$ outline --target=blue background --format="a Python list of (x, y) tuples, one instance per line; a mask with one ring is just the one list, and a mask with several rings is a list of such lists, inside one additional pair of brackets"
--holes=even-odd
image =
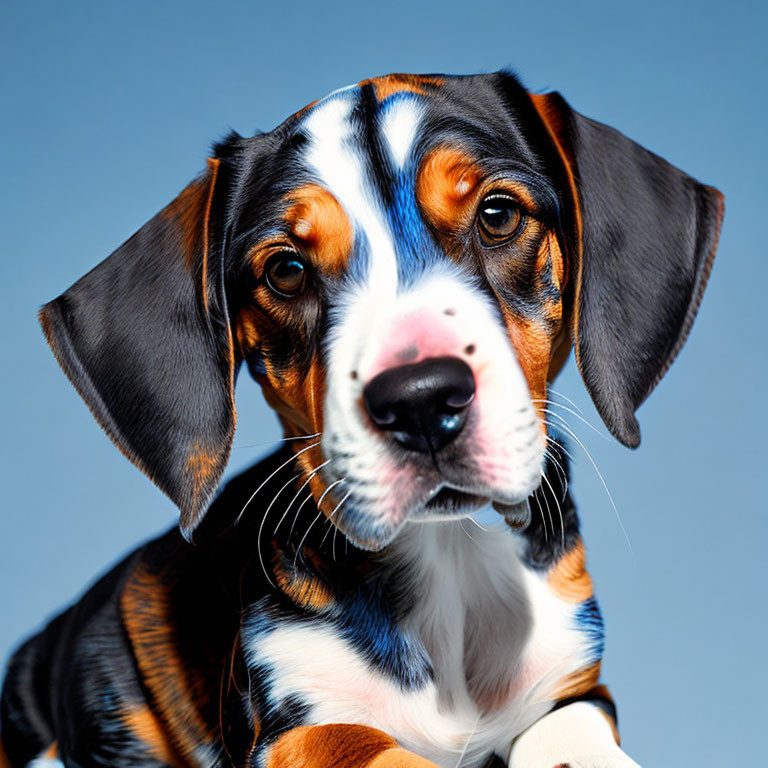
[[(593, 468), (578, 448), (574, 486), (608, 633), (605, 676), (618, 700), (625, 747), (645, 767), (765, 765), (766, 673), (766, 470), (765, 342), (768, 271), (765, 250), (768, 93), (765, 2), (472, 2), (176, 3), (155, 1), (126, 3), (30, 2), (3, 5), (0, 50), (2, 161), (0, 196), (3, 278), (0, 282), (3, 337), (0, 552), (0, 659), (122, 554), (175, 520), (173, 505), (113, 448), (58, 368), (36, 324), (35, 312), (132, 234), (201, 170), (209, 143), (229, 130), (269, 129), (303, 105), (339, 86), (391, 71), (467, 73), (513, 66), (532, 90), (558, 89), (583, 113), (610, 124), (726, 194), (727, 215), (713, 276), (691, 339), (661, 386), (640, 412), (644, 443), (634, 454), (571, 419), (608, 482), (634, 551), (634, 557)], [(270, 450), (262, 443), (278, 437), (277, 425), (250, 378), (240, 376), (239, 421), (230, 472)], [(572, 361), (557, 384), (604, 434)]]

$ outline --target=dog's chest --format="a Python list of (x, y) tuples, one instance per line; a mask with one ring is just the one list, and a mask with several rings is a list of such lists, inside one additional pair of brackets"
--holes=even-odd
[[(528, 570), (519, 559), (519, 541), (507, 530), (483, 531), (467, 521), (440, 525), (410, 525), (386, 558), (406, 609), (396, 622), (397, 644), (381, 630), (370, 635), (368, 647), (334, 620), (285, 621), (253, 634), (248, 646), (249, 660), (267, 673), (268, 702), (278, 709), (283, 701), (302, 702), (306, 724), (359, 723), (378, 728), (394, 736), (401, 745), (447, 767), (480, 765), (492, 751), (505, 755), (513, 738), (548, 710), (557, 681), (583, 666), (586, 650), (584, 640), (574, 620), (572, 607), (556, 598), (546, 587), (546, 579)], [(378, 644), (391, 644), (395, 666), (389, 669), (376, 662)], [(370, 616), (359, 615), (357, 621), (375, 620)]]

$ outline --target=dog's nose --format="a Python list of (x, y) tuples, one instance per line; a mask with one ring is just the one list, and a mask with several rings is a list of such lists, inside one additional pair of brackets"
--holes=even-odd
[(436, 452), (456, 438), (463, 428), (475, 393), (475, 381), (471, 368), (461, 359), (454, 357), (439, 357), (387, 369), (374, 377), (366, 386), (363, 394), (366, 408), (373, 422), (383, 430), (391, 431), (395, 439), (406, 448), (423, 453)]

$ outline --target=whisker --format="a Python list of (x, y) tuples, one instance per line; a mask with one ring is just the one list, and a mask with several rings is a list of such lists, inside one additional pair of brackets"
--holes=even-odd
[(318, 510), (317, 515), (313, 519), (299, 543), (299, 544), (295, 552), (293, 563), (293, 569), (296, 570), (298, 557), (302, 549), (304, 542), (315, 523), (323, 515), (322, 510)]
[[(568, 479), (564, 469), (553, 451), (546, 447), (545, 451), (545, 455), (553, 464), (558, 471), (563, 487), (563, 491), (560, 500), (564, 502), (568, 491)], [(547, 441), (551, 444), (559, 446), (559, 444), (554, 442), (547, 435)]]
[(481, 529), (483, 532), (488, 533), (489, 529), (485, 527), (471, 516), (470, 515), (467, 519), (471, 521), (474, 525)]
[(275, 470), (262, 482), (248, 499), (238, 515), (235, 521), (234, 525), (237, 525), (240, 521), (246, 509), (250, 504), (261, 489), (281, 470), (293, 461), (300, 455), (311, 449), (320, 445), (321, 441), (312, 444), (291, 455), (288, 459)]
[(470, 743), (472, 738), (476, 732), (481, 718), (481, 714), (479, 712), (472, 729), (468, 735), (461, 752), (458, 758), (455, 768), (461, 768), (461, 764), (465, 757), (469, 748)]
[(547, 389), (548, 393), (555, 395), (563, 399), (576, 409), (580, 413), (583, 415), (583, 411), (574, 401), (564, 394), (556, 390), (550, 385)]
[(327, 529), (320, 543), (320, 548), (324, 545), (330, 532), (334, 529), (338, 530), (336, 526), (331, 522), (330, 518), (327, 518), (326, 521), (327, 525)]
[[(541, 491), (541, 486), (534, 491), (535, 492), (531, 495), (537, 498), (537, 505), (539, 509), (542, 523), (545, 540), (548, 544), (549, 539), (547, 530), (546, 525), (546, 521), (544, 517), (544, 512), (543, 507), (539, 498), (539, 494)], [(550, 512), (549, 516), (551, 524), (552, 520)], [(554, 529), (553, 534), (554, 536)]]
[[(550, 527), (551, 533), (554, 539), (555, 534), (553, 518), (551, 508), (548, 497), (543, 487), (540, 484), (539, 492), (544, 501), (546, 505), (547, 511), (547, 515), (550, 523)], [(544, 479), (546, 475), (542, 474), (542, 479)]]
[[(603, 439), (610, 442), (610, 439), (598, 429), (583, 417), (568, 407), (556, 402), (548, 401), (537, 401), (540, 402), (545, 402), (563, 409), (572, 414)], [(546, 408), (541, 408), (542, 411), (558, 418), (565, 420), (562, 415)]]
[[(337, 526), (331, 523), (332, 518), (336, 513), (341, 506), (347, 499), (352, 493), (352, 488), (347, 493), (337, 505), (337, 506), (333, 511), (328, 517), (328, 521), (332, 526), (338, 530)], [(321, 546), (323, 545), (330, 531), (330, 527), (324, 536), (321, 542)]]
[(297, 500), (301, 493), (311, 481), (314, 476), (323, 468), (330, 463), (330, 459), (324, 462), (320, 465), (312, 470), (298, 490), (286, 508), (283, 514), (275, 527), (274, 532), (276, 534), (278, 529), (286, 517), (290, 509)]
[(590, 462), (600, 481), (604, 489), (612, 507), (634, 562), (636, 566), (637, 564), (635, 553), (620, 515), (606, 482), (590, 453), (584, 444), (566, 422), (560, 427), (553, 424), (548, 424), (555, 428), (564, 428), (582, 449)]
[(272, 499), (262, 517), (257, 536), (256, 546), (262, 570), (267, 579), (273, 587), (276, 587), (266, 569), (260, 544), (261, 537), (266, 520), (270, 511), (277, 499), (286, 488), (301, 477), (305, 473), (302, 471), (290, 478), (277, 492)]
[(231, 450), (237, 450), (251, 448), (262, 447), (280, 442), (284, 442), (296, 440), (310, 439), (318, 437), (323, 433), (318, 432), (310, 435), (302, 435), (290, 437), (278, 438), (272, 440), (259, 443), (233, 446)]
[[(563, 551), (565, 550), (565, 540), (564, 521), (562, 511), (559, 500), (558, 500), (550, 482), (544, 473), (542, 477), (552, 492), (553, 500), (556, 504), (560, 522), (561, 532), (561, 543)], [(553, 535), (554, 537), (554, 530)]]
[(345, 481), (346, 477), (338, 479), (328, 486), (321, 495), (317, 503), (318, 507), (320, 507), (323, 501), (332, 488), (340, 483)]
[(325, 521), (327, 524), (327, 528), (324, 534), (322, 539), (320, 539), (320, 544), (321, 548), (325, 543), (325, 541), (328, 537), (328, 535), (335, 527), (337, 531), (339, 529), (331, 522), (331, 518), (329, 516)]
[(341, 500), (328, 518), (330, 520), (331, 520), (351, 494), (353, 489), (350, 489)]
[[(302, 503), (299, 507), (292, 523), (288, 538), (290, 539), (292, 536), (302, 508), (312, 497), (311, 490), (309, 495)], [(323, 492), (317, 502), (316, 507), (320, 509), (323, 501), (326, 496), (335, 485), (337, 485), (345, 479), (342, 478), (329, 485)]]
[[(548, 462), (551, 462), (559, 477), (559, 478), (563, 485), (567, 485), (567, 480), (564, 471), (553, 450), (549, 447), (544, 449), (544, 454)], [(557, 444), (553, 441), (547, 439), (548, 446), (553, 446)]]
[(297, 523), (300, 516), (301, 511), (306, 504), (313, 499), (313, 495), (311, 489), (309, 493), (301, 503), (297, 509), (296, 513), (292, 522), (290, 530), (287, 539), (289, 540), (292, 538), (296, 523)]
[[(304, 544), (312, 528), (322, 514), (322, 509), (318, 508), (318, 515), (314, 518), (312, 522), (308, 527), (297, 548), (294, 558), (293, 567), (296, 568), (298, 556), (302, 550)], [(333, 512), (328, 517), (328, 521), (330, 522), (332, 518), (351, 494), (352, 490), (351, 488), (337, 505)]]
[(461, 529), (464, 534), (474, 543), (476, 543), (472, 536), (470, 534), (465, 528), (463, 524), (463, 519), (460, 518), (458, 522)]
[[(569, 460), (570, 462), (575, 463), (575, 459), (574, 457), (563, 444), (555, 440), (548, 435), (547, 439), (552, 441), (553, 444), (557, 446), (558, 450), (562, 451)], [(552, 428), (557, 429), (557, 425), (549, 424)]]

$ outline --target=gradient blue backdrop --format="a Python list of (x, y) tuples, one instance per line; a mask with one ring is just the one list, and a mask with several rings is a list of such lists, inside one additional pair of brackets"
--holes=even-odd
[[(0, 552), (0, 659), (124, 552), (174, 521), (175, 509), (105, 438), (51, 356), (35, 321), (35, 311), (114, 249), (175, 195), (203, 166), (208, 144), (232, 127), (242, 133), (271, 128), (299, 107), (337, 87), (388, 71), (466, 73), (513, 66), (532, 90), (559, 89), (579, 111), (616, 127), (726, 195), (727, 215), (713, 276), (691, 339), (658, 391), (639, 412), (645, 441), (634, 454), (573, 421), (607, 480), (634, 551), (634, 557), (592, 466), (579, 450), (574, 485), (608, 633), (605, 677), (618, 699), (625, 746), (644, 766), (766, 766), (766, 504), (765, 330), (768, 276), (765, 248), (768, 93), (765, 2), (676, 2), (433, 2), (322, 3), (73, 2), (4, 3), (0, 22), (2, 279), (0, 283), (3, 338)], [(239, 421), (230, 473), (269, 450), (263, 443), (278, 436), (277, 424), (247, 375), (239, 381)], [(572, 362), (557, 385), (599, 424)]]

